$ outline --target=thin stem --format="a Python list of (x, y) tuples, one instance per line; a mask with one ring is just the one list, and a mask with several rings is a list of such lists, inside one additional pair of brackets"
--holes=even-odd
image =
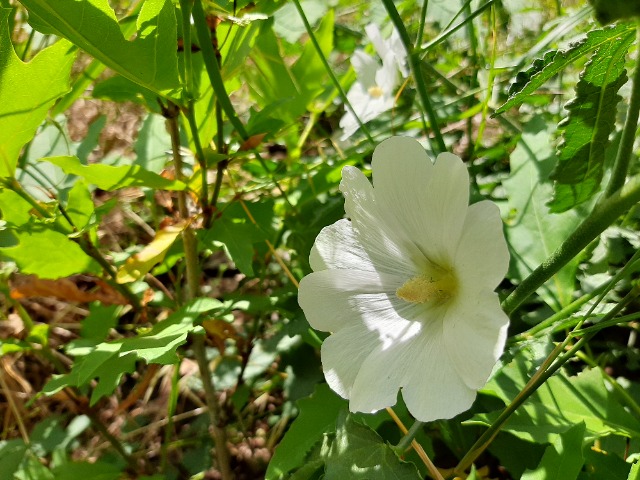
[(193, 6), (192, 14), (200, 47), (202, 52), (203, 58), (208, 75), (217, 100), (234, 128), (243, 140), (247, 140), (249, 136), (242, 123), (238, 117), (226, 91), (214, 50), (201, 1), (202, 0), (195, 0)]
[(362, 131), (372, 145), (376, 145), (368, 129), (360, 119), (356, 113), (339, 81), (333, 72), (333, 70), (329, 64), (319, 44), (304, 12), (300, 4), (299, 0), (292, 0), (302, 20), (308, 35), (326, 71), (330, 77), (332, 82), (337, 90), (344, 104), (353, 115)]
[[(194, 335), (192, 346), (205, 392), (205, 395), (217, 460), (217, 465), (224, 480), (230, 480), (234, 478), (230, 465), (230, 456), (227, 444), (226, 432), (222, 421), (220, 407), (215, 393), (215, 389), (206, 355), (206, 349), (204, 341), (204, 335)], [(186, 300), (191, 300), (199, 296), (199, 283), (200, 277), (198, 261), (197, 243), (193, 230), (187, 226), (182, 233), (186, 265), (187, 279)], [(182, 180), (183, 176), (182, 169), (182, 160), (180, 154), (180, 141), (179, 128), (177, 119), (179, 114), (178, 107), (170, 102), (169, 107), (163, 108), (163, 114), (167, 120), (167, 124), (171, 139), (174, 163), (176, 172), (176, 179)], [(185, 191), (178, 191), (178, 205), (180, 216), (184, 219), (189, 218), (186, 204), (186, 195)]]
[(411, 427), (395, 447), (398, 452), (402, 452), (408, 448), (412, 441), (420, 430), (424, 425), (426, 423), (419, 421), (415, 421)]
[(419, 49), (422, 42), (422, 39), (424, 35), (424, 31), (426, 22), (426, 16), (428, 8), (429, 0), (423, 0), (421, 11), (420, 18), (416, 40), (414, 45), (414, 49), (417, 50)]
[(583, 249), (619, 217), (634, 205), (640, 201), (640, 176), (635, 176), (620, 190), (600, 203), (591, 213), (558, 248), (550, 257), (533, 271), (503, 302), (502, 306), (508, 315), (512, 314), (524, 301), (566, 264), (579, 254)]
[(208, 201), (208, 179), (207, 181), (208, 167), (205, 158), (204, 151), (200, 141), (198, 128), (195, 117), (194, 105), (193, 101), (189, 101), (186, 109), (183, 110), (183, 113), (187, 119), (192, 138), (194, 143), (196, 160), (199, 166), (201, 177), (201, 188), (199, 201), (205, 218), (205, 224), (207, 219), (207, 218), (211, 216), (211, 213)]
[(440, 131), (438, 119), (429, 99), (428, 93), (422, 72), (420, 68), (420, 64), (417, 53), (415, 52), (407, 31), (401, 18), (392, 0), (382, 0), (383, 3), (399, 35), (407, 53), (410, 68), (416, 83), (417, 89), (422, 105), (428, 116), (431, 128), (434, 134), (439, 153), (447, 151), (444, 140)]
[[(474, 444), (453, 471), (458, 474), (465, 471), (491, 443), (513, 413), (543, 384), (598, 332), (594, 331), (584, 336), (577, 342), (564, 354), (560, 356), (561, 352), (566, 349), (570, 341), (574, 338), (573, 332), (568, 335), (563, 342), (558, 344), (516, 397), (503, 411), (492, 424)], [(604, 316), (603, 322), (614, 317), (637, 297), (639, 292), (634, 288), (628, 295)], [(579, 330), (584, 320), (577, 324), (573, 331)]]
[[(636, 64), (632, 84), (632, 91), (627, 116), (623, 130), (619, 147), (609, 183), (605, 192), (605, 197), (610, 197), (624, 185), (628, 172), (631, 159), (633, 155), (633, 148), (637, 130), (640, 111), (640, 63), (636, 58)], [(636, 43), (640, 46), (640, 23), (637, 24), (637, 38)]]

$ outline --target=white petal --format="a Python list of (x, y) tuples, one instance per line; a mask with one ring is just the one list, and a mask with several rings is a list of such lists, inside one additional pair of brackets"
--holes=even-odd
[(389, 51), (383, 58), (383, 66), (377, 70), (375, 77), (376, 85), (378, 85), (388, 97), (393, 98), (395, 88), (398, 82), (398, 71), (396, 58), (393, 52)]
[(324, 340), (321, 349), (321, 357), (324, 374), (328, 384), (336, 393), (344, 398), (350, 398), (355, 379), (365, 358), (369, 356), (372, 351), (376, 350), (381, 342), (377, 333), (369, 330), (363, 324), (357, 323), (348, 326), (331, 335)]
[(379, 211), (379, 203), (375, 198), (373, 187), (361, 171), (353, 167), (344, 167), (342, 171), (342, 180), (339, 186), (345, 197), (345, 211), (352, 221), (352, 226), (360, 243), (366, 251), (375, 267), (380, 271), (397, 275), (404, 277), (404, 281), (419, 273), (419, 259), (423, 256), (416, 247), (403, 233), (393, 219), (387, 219), (393, 223), (385, 222)]
[(509, 319), (500, 306), (497, 294), (486, 290), (472, 296), (463, 298), (448, 310), (444, 322), (444, 341), (454, 367), (458, 374), (469, 388), (477, 390), (484, 386), (495, 364), (503, 352), (507, 334)]
[(351, 269), (363, 271), (375, 271), (368, 255), (362, 247), (355, 234), (350, 221), (342, 219), (332, 225), (325, 227), (316, 238), (315, 242), (310, 255), (310, 263), (311, 267), (315, 272), (329, 268), (338, 269)]
[(431, 163), (425, 151), (417, 141), (404, 137), (393, 137), (379, 144), (374, 153), (373, 164), (375, 193), (382, 215), (386, 219), (395, 218), (399, 226), (431, 262), (444, 266), (451, 265), (459, 240), (467, 208), (469, 192), (468, 172), (460, 159), (454, 155), (446, 153), (439, 155), (435, 165)]
[(374, 58), (361, 50), (356, 50), (351, 58), (351, 62), (357, 75), (357, 82), (364, 86), (365, 90), (375, 84), (375, 80), (376, 72), (380, 66), (378, 61)]
[(387, 345), (381, 344), (364, 360), (355, 380), (351, 394), (349, 407), (351, 411), (368, 412), (373, 412), (395, 404), (400, 387), (405, 383), (410, 369), (415, 368), (413, 361), (421, 346), (415, 340), (419, 334), (422, 325), (418, 322), (413, 322), (406, 325), (402, 334), (397, 340)]
[(298, 301), (303, 310), (308, 321), (313, 328), (324, 331), (336, 331), (350, 324), (361, 322), (363, 316), (376, 314), (391, 308), (388, 298), (390, 294), (395, 295), (395, 290), (401, 285), (403, 280), (383, 274), (354, 270), (322, 270), (308, 275), (301, 280), (298, 295)]
[(373, 45), (379, 57), (383, 58), (388, 51), (388, 47), (382, 38), (380, 30), (376, 24), (371, 23), (365, 26), (365, 32), (369, 39)]
[(469, 207), (454, 262), (463, 296), (485, 289), (493, 290), (502, 280), (506, 274), (509, 263), (509, 254), (498, 207), (490, 201), (482, 201)]
[(426, 321), (423, 332), (414, 341), (421, 348), (414, 348), (415, 354), (407, 365), (407, 373), (402, 392), (403, 398), (410, 413), (417, 419), (424, 422), (440, 419), (448, 419), (470, 408), (476, 396), (476, 391), (468, 387), (455, 369), (443, 340), (442, 320)]

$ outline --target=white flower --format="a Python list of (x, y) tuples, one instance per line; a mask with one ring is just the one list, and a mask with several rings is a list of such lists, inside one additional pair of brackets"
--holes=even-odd
[[(382, 61), (382, 65), (373, 57), (361, 50), (355, 51), (351, 60), (352, 64), (357, 76), (357, 80), (352, 86), (347, 94), (347, 98), (355, 113), (362, 123), (366, 123), (392, 108), (395, 102), (394, 91), (398, 85), (399, 71), (405, 77), (409, 74), (406, 65), (406, 52), (395, 29), (388, 40), (383, 40), (377, 26), (371, 24), (364, 28)], [(340, 140), (345, 140), (358, 130), (359, 126), (356, 118), (349, 108), (341, 119), (339, 125), (344, 130)]]
[(495, 289), (507, 272), (509, 257), (498, 208), (487, 200), (468, 206), (469, 188), (468, 172), (462, 161), (453, 154), (442, 153), (433, 164), (419, 143), (409, 138), (393, 137), (378, 145), (373, 156), (373, 184), (355, 167), (344, 167), (340, 187), (345, 197), (345, 210), (351, 221), (344, 219), (323, 229), (316, 240), (309, 260), (314, 271), (300, 282), (299, 301), (312, 328), (333, 333), (323, 343), (321, 353), (324, 373), (329, 386), (341, 396), (348, 399), (351, 411), (372, 412), (395, 404), (399, 388), (410, 413), (420, 421), (450, 418), (468, 409), (487, 380), (504, 347), (509, 319), (501, 309)]

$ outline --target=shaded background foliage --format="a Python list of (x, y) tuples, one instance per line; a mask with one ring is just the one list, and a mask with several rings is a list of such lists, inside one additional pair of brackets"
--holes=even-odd
[[(8, 478), (360, 478), (422, 478), (428, 471), (414, 450), (398, 454), (391, 448), (403, 435), (397, 423), (412, 423), (401, 401), (395, 408), (397, 422), (386, 411), (373, 415), (346, 415), (346, 403), (324, 385), (318, 351), (323, 335), (311, 330), (296, 302), (296, 282), (310, 271), (308, 255), (318, 231), (344, 216), (338, 185), (343, 165), (367, 168), (374, 145), (394, 133), (419, 138), (433, 156), (444, 147), (465, 159), (472, 175), (472, 199), (490, 198), (500, 205), (513, 262), (499, 293), (506, 295), (545, 261), (591, 213), (615, 170), (631, 88), (627, 81), (635, 67), (635, 26), (630, 22), (601, 27), (582, 2), (468, 1), (394, 2), (412, 44), (412, 75), (398, 88), (395, 105), (343, 142), (338, 125), (347, 108), (343, 95), (357, 79), (349, 60), (357, 48), (375, 54), (363, 30), (368, 23), (379, 24), (385, 37), (391, 33), (388, 2), (309, 1), (201, 2), (150, 0), (141, 2), (2, 0), (0, 14), (0, 191), (3, 316), (0, 322), (0, 418), (0, 473)], [(447, 477), (524, 387), (557, 344), (593, 333), (566, 333), (585, 319), (602, 331), (531, 395), (470, 469), (469, 478), (636, 478), (640, 427), (637, 332), (638, 214), (635, 206), (614, 219), (513, 314), (508, 351), (469, 413), (421, 427), (416, 439)]]

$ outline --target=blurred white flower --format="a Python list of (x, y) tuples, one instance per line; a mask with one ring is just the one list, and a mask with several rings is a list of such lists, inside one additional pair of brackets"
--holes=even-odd
[(373, 155), (373, 184), (355, 167), (344, 167), (340, 187), (345, 197), (345, 210), (351, 221), (344, 219), (323, 229), (316, 240), (309, 260), (314, 271), (300, 282), (299, 301), (312, 328), (333, 333), (323, 343), (321, 353), (324, 373), (329, 386), (341, 396), (349, 399), (350, 411), (373, 412), (395, 404), (399, 388), (409, 411), (420, 421), (450, 418), (470, 408), (479, 389), (483, 387), (504, 347), (509, 319), (501, 309), (495, 289), (507, 272), (509, 257), (498, 208), (487, 200), (468, 206), (469, 186), (468, 172), (462, 161), (454, 154), (442, 153), (433, 164), (419, 143), (409, 138), (394, 137), (379, 144)]
[[(399, 82), (399, 72), (405, 77), (409, 74), (406, 64), (406, 52), (395, 29), (387, 40), (383, 40), (378, 27), (371, 23), (364, 29), (382, 61), (382, 66), (375, 58), (361, 50), (355, 51), (351, 60), (357, 79), (347, 94), (347, 98), (361, 122), (366, 123), (392, 108), (395, 102), (394, 92)], [(359, 126), (356, 118), (349, 108), (341, 119), (339, 125), (344, 130), (340, 140), (345, 140), (358, 130)]]

